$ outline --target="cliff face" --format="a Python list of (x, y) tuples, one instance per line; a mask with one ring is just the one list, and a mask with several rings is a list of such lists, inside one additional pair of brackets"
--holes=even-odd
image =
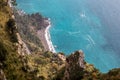
[[(50, 24), (47, 22), (45, 22), (49, 19), (45, 18), (38, 13), (33, 14), (29, 15), (31, 14), (25, 14), (23, 11), (14, 9), (15, 20), (17, 25), (18, 31), (20, 35), (20, 38), (21, 36), (23, 42), (25, 43), (28, 48), (29, 52), (34, 53), (41, 51), (49, 51), (48, 50), (48, 49), (46, 50), (47, 44), (47, 42), (46, 42), (44, 34), (45, 34), (45, 28)], [(39, 31), (39, 35), (38, 33)]]
[(18, 54), (22, 55), (31, 54), (31, 53), (27, 46), (23, 41), (22, 38), (21, 38), (19, 33), (16, 33), (18, 41), (18, 46), (17, 44), (18, 48)]

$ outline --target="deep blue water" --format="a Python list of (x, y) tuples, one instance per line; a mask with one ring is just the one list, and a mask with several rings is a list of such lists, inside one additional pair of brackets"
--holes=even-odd
[(27, 13), (32, 13), (39, 12), (44, 16), (51, 18), (52, 26), (50, 30), (51, 37), (53, 44), (54, 45), (58, 46), (55, 48), (57, 52), (65, 52), (67, 56), (68, 55), (74, 51), (82, 49), (84, 52), (86, 61), (93, 64), (99, 69), (103, 72), (106, 72), (111, 69), (114, 68), (120, 67), (120, 7), (119, 9), (120, 1), (118, 0), (111, 0), (113, 1), (107, 0), (17, 0), (18, 6), (18, 8), (22, 9)]

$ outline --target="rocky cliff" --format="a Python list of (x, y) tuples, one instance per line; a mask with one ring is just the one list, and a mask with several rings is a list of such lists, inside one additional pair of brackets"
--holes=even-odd
[[(91, 77), (93, 78), (91, 79), (96, 79), (99, 73), (100, 75), (100, 72), (96, 69), (95, 69), (93, 65), (89, 64), (86, 62), (85, 63), (84, 57), (84, 53), (80, 50), (81, 51), (77, 51), (73, 53), (69, 56), (67, 57), (65, 63), (64, 70), (61, 71), (63, 72), (58, 73), (56, 79), (57, 80), (84, 80), (84, 79), (88, 80), (90, 76)], [(93, 77), (92, 73), (94, 73), (96, 77)]]
[(55, 80), (119, 80), (120, 78), (120, 69), (115, 69), (111, 70), (107, 73), (102, 74), (104, 73), (102, 73), (91, 64), (87, 63), (84, 59), (84, 53), (80, 50), (81, 51), (77, 51), (73, 53), (69, 56), (67, 57), (65, 62), (65, 66), (62, 68), (61, 69), (58, 73), (54, 79)]
[[(85, 68), (85, 66), (84, 55), (82, 51), (76, 51), (76, 52), (72, 54), (66, 59), (66, 63), (64, 76), (63, 80), (73, 80), (73, 79), (77, 80), (81, 78), (82, 77), (78, 76), (76, 77), (77, 74), (82, 75), (84, 74), (81, 73)], [(80, 71), (81, 71), (81, 72), (80, 72)]]

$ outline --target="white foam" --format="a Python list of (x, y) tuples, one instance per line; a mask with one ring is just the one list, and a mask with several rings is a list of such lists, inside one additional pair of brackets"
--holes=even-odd
[(50, 51), (55, 53), (56, 52), (52, 42), (51, 39), (50, 35), (49, 30), (51, 26), (50, 19), (48, 20), (49, 26), (48, 25), (45, 31), (45, 37)]
[(95, 42), (90, 35), (87, 35), (88, 38), (87, 39), (91, 44), (95, 45), (96, 43)]
[(80, 32), (82, 31), (77, 31), (75, 32), (67, 32), (71, 35), (74, 35), (82, 33)]
[(85, 12), (81, 13), (80, 12), (80, 17), (85, 18), (86, 16)]

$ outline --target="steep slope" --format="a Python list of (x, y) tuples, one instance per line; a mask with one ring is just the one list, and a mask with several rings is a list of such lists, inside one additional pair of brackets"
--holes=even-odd
[(0, 78), (3, 78), (1, 79), (0, 80), (5, 80), (5, 77), (8, 80), (26, 80), (27, 76), (28, 78), (28, 73), (26, 73), (21, 69), (25, 66), (24, 65), (23, 63), (25, 59), (24, 56), (19, 55), (17, 50), (18, 48), (19, 47), (15, 44), (18, 44), (18, 41), (16, 33), (17, 32), (14, 19), (12, 17), (12, 11), (9, 6), (7, 1), (9, 0), (0, 0)]
[(44, 31), (44, 30), (48, 24), (47, 22), (46, 24), (45, 20), (48, 18), (45, 18), (38, 13), (33, 14), (29, 15), (30, 14), (24, 14), (24, 13), (23, 11), (14, 9), (15, 20), (18, 28), (18, 33), (19, 31), (20, 35), (25, 43), (28, 47), (28, 49), (29, 49), (31, 53), (33, 53), (41, 51), (46, 51), (42, 43), (44, 41), (40, 41), (43, 40), (39, 38), (37, 32), (41, 30), (42, 31), (43, 31), (42, 33), (41, 31), (41, 36), (39, 37), (43, 36), (44, 39)]

